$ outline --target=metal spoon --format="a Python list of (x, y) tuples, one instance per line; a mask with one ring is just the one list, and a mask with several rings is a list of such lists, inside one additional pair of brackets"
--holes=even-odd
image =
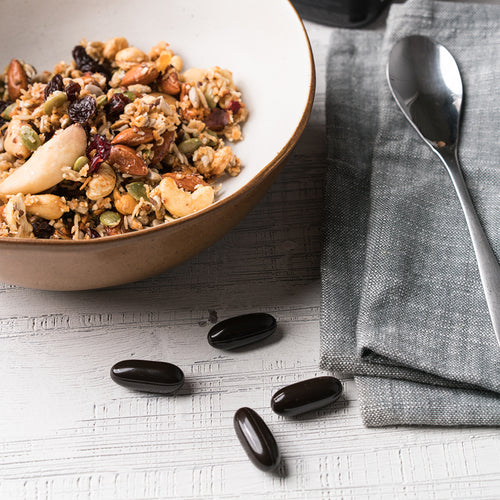
[(425, 142), (438, 156), (445, 166), (451, 178), (464, 212), (476, 256), (481, 280), (496, 337), (500, 345), (500, 267), (482, 228), (465, 183), (457, 155), (460, 116), (463, 93), (462, 82), (458, 67), (452, 55), (444, 46), (424, 36), (409, 36), (398, 41), (391, 51), (387, 68), (387, 77), (392, 94), (403, 113)]

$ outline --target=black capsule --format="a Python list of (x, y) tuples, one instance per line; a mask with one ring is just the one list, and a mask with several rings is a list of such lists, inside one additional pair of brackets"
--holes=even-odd
[(184, 382), (184, 375), (181, 369), (173, 364), (162, 362), (142, 360), (125, 360), (117, 363), (112, 367), (110, 373), (112, 380), (118, 384), (128, 388), (140, 391), (166, 394), (170, 394), (181, 388)]
[(342, 392), (342, 385), (340, 381), (334, 377), (330, 376), (322, 376), (298, 382), (287, 386), (277, 391), (271, 398), (271, 407), (274, 412), (280, 415), (289, 416), (294, 416), (314, 410), (316, 410), (337, 400), (340, 396)]
[(264, 471), (272, 471), (277, 467), (280, 461), (280, 453), (275, 438), (268, 427), (260, 416), (253, 410), (247, 407), (243, 407), (236, 411), (234, 418), (234, 427), (238, 438), (242, 446), (253, 464), (260, 469)]
[(252, 313), (233, 317), (222, 321), (213, 326), (208, 334), (208, 341), (211, 346), (227, 350), (241, 347), (264, 339), (271, 335), (276, 330), (276, 319), (268, 313)]

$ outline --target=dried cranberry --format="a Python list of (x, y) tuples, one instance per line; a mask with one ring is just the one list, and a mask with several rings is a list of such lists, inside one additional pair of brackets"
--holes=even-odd
[(210, 113), (204, 121), (207, 127), (212, 130), (218, 132), (223, 130), (225, 126), (229, 123), (229, 113), (226, 111), (219, 108), (214, 108)]
[(75, 101), (78, 97), (81, 89), (81, 85), (76, 82), (72, 81), (64, 88), (64, 91), (67, 95), (69, 101), (71, 102)]
[[(87, 148), (86, 153), (87, 157), (91, 158), (89, 168), (89, 174), (93, 174), (98, 169), (102, 162), (103, 162), (109, 158), (111, 147), (110, 143), (104, 136), (97, 134), (93, 138), (90, 142)], [(96, 151), (93, 156), (91, 155), (92, 151)]]
[(44, 100), (48, 100), (47, 99), (50, 95), (51, 94), (56, 91), (62, 91), (64, 87), (62, 76), (59, 74), (55, 74), (47, 84), (44, 90)]
[(68, 114), (72, 121), (78, 123), (82, 124), (87, 122), (93, 117), (97, 110), (97, 106), (95, 98), (91, 96), (87, 96), (79, 100), (72, 102), (68, 107)]
[(230, 101), (227, 107), (227, 109), (233, 113), (233, 114), (237, 114), (238, 112), (241, 108), (241, 104), (237, 101)]
[(33, 230), (33, 234), (34, 234), (36, 238), (44, 239), (48, 239), (55, 233), (55, 228), (49, 224), (49, 222), (45, 220), (39, 220), (32, 223)]
[(130, 103), (130, 99), (126, 95), (122, 93), (115, 93), (110, 99), (106, 105), (105, 110), (107, 118), (111, 121), (115, 121), (123, 112), (126, 105)]
[(109, 69), (88, 55), (84, 47), (80, 45), (78, 45), (73, 48), (72, 55), (75, 61), (77, 69), (83, 72), (101, 73), (109, 77), (110, 73)]

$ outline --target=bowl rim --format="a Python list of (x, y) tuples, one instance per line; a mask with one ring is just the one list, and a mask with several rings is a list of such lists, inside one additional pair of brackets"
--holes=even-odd
[(245, 192), (250, 191), (266, 178), (285, 159), (295, 146), (307, 124), (311, 112), (315, 94), (316, 82), (316, 72), (313, 54), (310, 41), (302, 19), (290, 0), (286, 0), (296, 17), (303, 32), (307, 46), (310, 66), (310, 76), (307, 100), (300, 119), (293, 133), (288, 141), (272, 160), (268, 163), (254, 176), (249, 181), (234, 192), (202, 210), (156, 226), (118, 235), (113, 235), (100, 238), (84, 240), (59, 240), (24, 238), (0, 238), (0, 245), (47, 246), (58, 248), (70, 246), (74, 247), (82, 245), (108, 245), (132, 238), (136, 239), (154, 234), (154, 233), (187, 223), (193, 219), (221, 209)]

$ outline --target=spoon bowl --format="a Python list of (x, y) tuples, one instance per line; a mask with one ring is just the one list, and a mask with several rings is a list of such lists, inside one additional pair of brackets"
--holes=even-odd
[(442, 45), (427, 37), (415, 35), (400, 39), (391, 50), (387, 67), (387, 78), (391, 92), (402, 112), (428, 146), (435, 152), (447, 169), (460, 201), (471, 237), (478, 264), (479, 272), (495, 334), (500, 345), (500, 267), (483, 230), (466, 186), (457, 155), (460, 118), (463, 99), (463, 86), (458, 65), (449, 51)]
[(463, 85), (457, 64), (450, 52), (443, 46), (426, 37), (420, 36), (412, 36), (403, 39), (395, 45), (390, 55), (388, 67), (389, 81), (393, 93), (402, 111), (425, 141), (432, 147), (452, 147), (458, 145), (459, 125), (463, 94)]

